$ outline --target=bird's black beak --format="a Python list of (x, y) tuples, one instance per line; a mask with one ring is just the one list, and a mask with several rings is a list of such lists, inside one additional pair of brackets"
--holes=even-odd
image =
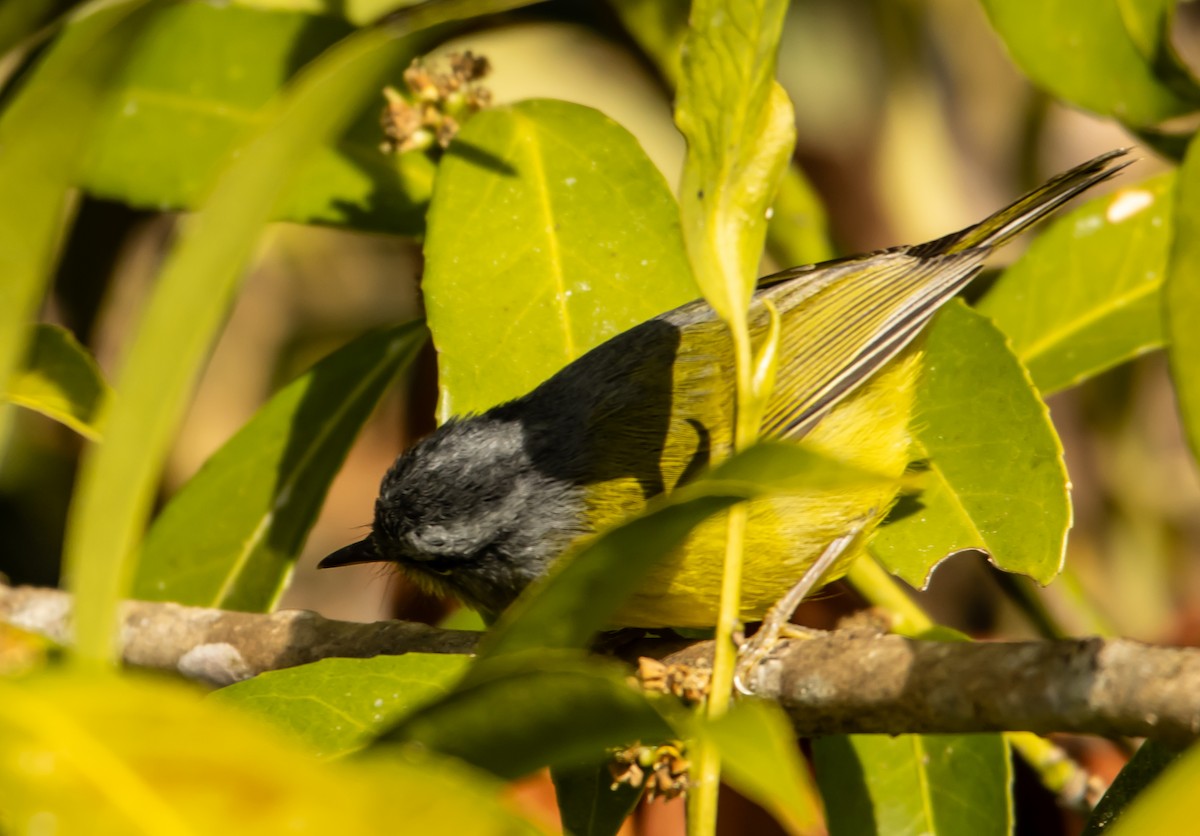
[(383, 561), (375, 547), (372, 537), (369, 535), (364, 539), (346, 546), (324, 557), (318, 564), (319, 569), (333, 568), (351, 565)]

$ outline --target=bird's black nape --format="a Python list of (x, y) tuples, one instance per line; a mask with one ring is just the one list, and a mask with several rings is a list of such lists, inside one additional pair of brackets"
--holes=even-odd
[(334, 568), (351, 565), (368, 563), (385, 562), (376, 549), (372, 536), (369, 536), (335, 551), (323, 558), (318, 564), (318, 569)]

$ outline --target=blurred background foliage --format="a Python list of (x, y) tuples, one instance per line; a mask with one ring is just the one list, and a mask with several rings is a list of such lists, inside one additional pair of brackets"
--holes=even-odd
[[(1154, 151), (1179, 151), (1163, 125), (1183, 112), (1167, 94), (1134, 136), (1110, 117), (1066, 105), (1046, 89), (1073, 83), (1064, 70), (1025, 65), (1037, 88), (1014, 64), (1022, 46), (1001, 41), (995, 27), (1015, 4), (930, 0), (794, 0), (787, 19), (777, 71), (796, 108), (797, 162), (818, 192), (837, 252), (848, 253), (929, 239), (974, 221), (1049, 175), (1112, 147), (1141, 143), (1136, 180), (1170, 167)], [(91, 351), (109, 380), (181, 222), (180, 211), (195, 207), (233, 139), (255, 124), (283, 83), (330, 44), (399, 3), (383, 0), (237, 0), (220, 4), (182, 3), (146, 24), (150, 31), (118, 74), (81, 146), (82, 188), (40, 319), (63, 326)], [(1110, 633), (1161, 643), (1200, 644), (1200, 479), (1187, 452), (1164, 356), (1153, 352), (1049, 399), (1073, 480), (1075, 517), (1064, 577), (1044, 590), (1001, 574), (976, 557), (956, 557), (939, 568), (920, 600), (939, 621), (978, 637), (1034, 637), (1039, 612), (1071, 634)], [(420, 316), (421, 217), (434, 171), (427, 155), (393, 161), (379, 152), (381, 95), (349, 129), (337, 152), (326, 148), (309, 162), (265, 235), (169, 454), (159, 500), (169, 497), (287, 381), (365, 329)], [(459, 26), (434, 53), (468, 50), (487, 56), (493, 69), (486, 82), (497, 104), (544, 96), (591, 105), (631, 130), (674, 188), (685, 150), (671, 117), (671, 67), (655, 60), (654, 40), (672, 37), (655, 20), (671, 3), (552, 1)], [(388, 616), (442, 623), (453, 605), (429, 598), (397, 576), (369, 567), (316, 575), (315, 560), (355, 538), (369, 521), (379, 478), (399, 450), (433, 427), (437, 369), (427, 347), (410, 375), (384, 398), (353, 446), (317, 520), (280, 606), (309, 608), (340, 619), (372, 620)], [(57, 585), (68, 504), (84, 438), (33, 410), (14, 410), (0, 446), (0, 570), (14, 583)], [(48, 0), (10, 0), (0, 6), (0, 104), (7, 104), (73, 4)], [(1047, 825), (1022, 832), (1071, 832), (1078, 824), (1020, 772), (1022, 821)], [(803, 608), (807, 622), (825, 627), (860, 603), (840, 584)], [(1097, 773), (1110, 779), (1126, 758), (1119, 747), (1099, 741), (1063, 741)], [(1197, 46), (1198, 15), (1185, 2), (1174, 19), (1172, 40), (1185, 66)], [(766, 819), (731, 799), (720, 808), (728, 832), (763, 832)], [(638, 833), (658, 833), (677, 826), (678, 811), (656, 805), (642, 812)], [(547, 805), (545, 787), (527, 783), (512, 790), (533, 806)], [(1027, 26), (1061, 26), (1050, 13)], [(625, 22), (640, 21), (636, 39)]]

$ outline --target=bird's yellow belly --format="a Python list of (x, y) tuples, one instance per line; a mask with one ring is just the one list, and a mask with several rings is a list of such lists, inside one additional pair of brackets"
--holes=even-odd
[[(884, 487), (777, 497), (749, 502), (750, 518), (744, 557), (741, 618), (746, 621), (759, 620), (768, 608), (798, 581), (832, 541), (865, 519), (863, 532), (823, 578), (824, 583), (842, 576), (861, 553), (864, 543), (895, 500), (895, 489)], [(920, 351), (912, 348), (892, 361), (866, 385), (840, 403), (805, 438), (805, 443), (843, 461), (899, 478), (909, 463), (911, 440), (909, 427), (920, 360)], [(685, 543), (654, 570), (636, 594), (627, 601), (614, 620), (614, 626), (645, 627), (707, 627), (716, 623), (725, 550), (726, 522), (723, 514), (701, 523)]]

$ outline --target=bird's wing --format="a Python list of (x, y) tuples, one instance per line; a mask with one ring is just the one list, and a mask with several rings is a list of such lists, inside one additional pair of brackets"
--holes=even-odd
[(804, 434), (826, 412), (910, 343), (936, 312), (977, 274), (988, 252), (987, 248), (928, 258), (914, 256), (904, 251), (885, 252), (861, 261), (840, 263), (833, 268), (838, 273), (830, 282), (820, 275), (806, 275), (801, 282), (778, 284), (760, 292), (756, 298), (771, 301), (781, 313), (779, 361), (774, 392), (766, 412), (763, 430), (768, 435), (794, 437)]

